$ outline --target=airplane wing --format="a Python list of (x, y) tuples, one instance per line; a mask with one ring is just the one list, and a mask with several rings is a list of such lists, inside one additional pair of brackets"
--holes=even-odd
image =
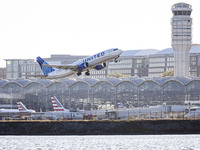
[(47, 77), (49, 75), (29, 75), (26, 77), (39, 77), (44, 78), (42, 77)]
[(65, 70), (69, 69), (73, 70), (77, 69), (77, 66), (75, 65), (47, 65), (43, 64), (42, 66), (51, 67), (59, 69), (67, 69)]

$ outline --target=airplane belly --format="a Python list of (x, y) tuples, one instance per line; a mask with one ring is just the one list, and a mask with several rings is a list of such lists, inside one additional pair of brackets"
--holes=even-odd
[(71, 70), (61, 70), (63, 71), (58, 70), (58, 71), (50, 73), (52, 74), (47, 74), (49, 75), (45, 78), (48, 79), (54, 79), (67, 77), (72, 75), (76, 73), (75, 72)]

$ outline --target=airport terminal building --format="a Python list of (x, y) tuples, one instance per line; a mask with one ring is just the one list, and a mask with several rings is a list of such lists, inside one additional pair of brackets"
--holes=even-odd
[(172, 77), (162, 78), (145, 78), (131, 77), (129, 78), (109, 78), (95, 79), (89, 78), (77, 79), (70, 79), (68, 78), (56, 80), (36, 79), (20, 79), (0, 80), (0, 108), (17, 108), (17, 101), (21, 101), (30, 109), (38, 111), (49, 111), (53, 110), (52, 104), (50, 96), (56, 96), (64, 106), (66, 108), (76, 109), (83, 110), (109, 109), (113, 108), (117, 108), (117, 103), (120, 102), (128, 108), (153, 106), (166, 104), (167, 105), (183, 105), (189, 101), (200, 103), (200, 77), (192, 78), (182, 78), (178, 77), (176, 78)]

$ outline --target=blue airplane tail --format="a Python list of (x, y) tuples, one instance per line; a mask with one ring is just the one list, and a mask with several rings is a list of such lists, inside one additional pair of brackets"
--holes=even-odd
[(37, 62), (38, 62), (45, 76), (46, 75), (47, 75), (51, 72), (55, 71), (55, 69), (51, 67), (42, 66), (44, 65), (48, 65), (48, 63), (44, 61), (41, 57), (38, 56), (37, 58)]

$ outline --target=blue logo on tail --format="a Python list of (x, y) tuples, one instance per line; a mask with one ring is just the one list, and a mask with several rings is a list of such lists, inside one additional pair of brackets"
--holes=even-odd
[(48, 75), (48, 73), (55, 71), (55, 69), (51, 67), (41, 66), (44, 65), (48, 65), (48, 63), (44, 61), (41, 57), (38, 56), (37, 58), (37, 62), (38, 62), (44, 74), (44, 75)]

